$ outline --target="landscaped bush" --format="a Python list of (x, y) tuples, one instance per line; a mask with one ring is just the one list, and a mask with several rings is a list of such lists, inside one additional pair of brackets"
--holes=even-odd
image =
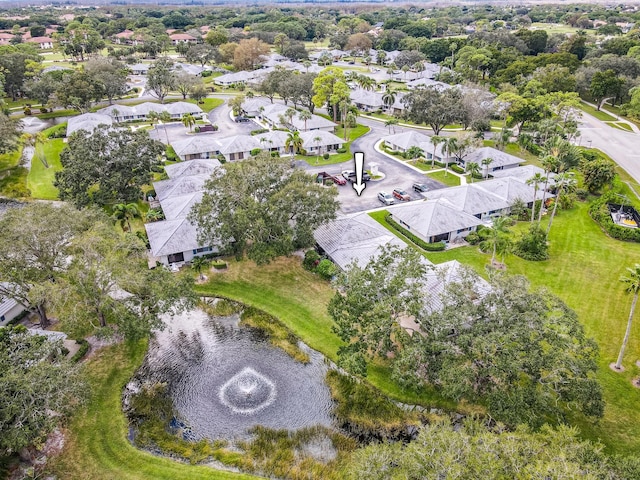
[(343, 147), (339, 148), (337, 150), (338, 153), (345, 153), (347, 152), (347, 148)]
[(79, 344), (80, 346), (79, 350), (71, 357), (71, 362), (75, 363), (79, 362), (85, 356), (89, 350), (90, 346), (89, 342), (85, 339), (81, 338), (76, 340), (76, 344)]
[(181, 160), (180, 159), (173, 148), (169, 145), (167, 145), (165, 151), (166, 157), (168, 161), (178, 162)]
[(575, 193), (577, 197), (580, 201), (584, 201), (587, 200), (590, 194), (588, 190), (580, 188), (576, 190)]
[(400, 233), (406, 237), (414, 243), (414, 244), (427, 251), (441, 251), (445, 250), (446, 246), (445, 242), (428, 243), (411, 233), (410, 231), (403, 227), (392, 219), (391, 215), (387, 215), (385, 218), (388, 224)]
[(67, 129), (67, 122), (51, 127), (43, 131), (42, 134), (47, 138), (62, 138), (66, 137)]
[(545, 232), (537, 225), (532, 225), (527, 233), (525, 233), (515, 245), (513, 252), (518, 256), (526, 260), (535, 261), (542, 261), (549, 258), (547, 241)]
[(308, 270), (313, 271), (316, 267), (320, 261), (321, 257), (315, 249), (311, 249), (306, 252), (303, 262), (303, 267)]
[(477, 232), (470, 232), (465, 238), (468, 243), (472, 245), (477, 245), (480, 241), (480, 237)]
[(23, 110), (24, 115), (30, 116), (32, 113), (32, 112), (31, 108), (27, 107), (26, 106)]
[(334, 277), (338, 272), (338, 267), (334, 263), (327, 259), (322, 259), (318, 264), (316, 268), (316, 272), (323, 278), (328, 280)]
[(615, 224), (612, 218), (608, 207), (608, 203), (616, 203), (616, 196), (612, 193), (608, 193), (595, 200), (589, 207), (589, 214), (608, 235), (613, 238), (624, 241), (640, 242), (640, 229), (636, 228), (628, 228)]
[(208, 70), (205, 70), (201, 72), (201, 77), (209, 77), (214, 73)]
[(250, 155), (255, 157), (256, 156), (261, 152), (261, 149), (259, 148), (255, 148), (250, 151)]
[(329, 153), (325, 152), (323, 155), (323, 159), (327, 160), (327, 158), (328, 160), (330, 156)]
[(221, 165), (222, 164), (226, 163), (226, 159), (223, 154), (218, 154), (216, 158), (220, 161)]
[(453, 164), (451, 166), (450, 164), (450, 169), (455, 172), (460, 174), (464, 174), (465, 172), (465, 170), (461, 167), (459, 165)]
[(279, 158), (280, 156), (279, 152), (277, 151), (272, 151), (270, 154), (272, 158)]
[(270, 131), (267, 129), (261, 128), (263, 129), (259, 129), (253, 130), (249, 133), (253, 136), (264, 133)]

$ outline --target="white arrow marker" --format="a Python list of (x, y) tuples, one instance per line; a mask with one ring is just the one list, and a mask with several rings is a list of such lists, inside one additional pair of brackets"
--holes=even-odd
[(363, 181), (364, 161), (364, 152), (355, 152), (354, 157), (356, 177), (356, 182), (352, 183), (352, 187), (356, 190), (357, 195), (360, 196), (366, 185)]

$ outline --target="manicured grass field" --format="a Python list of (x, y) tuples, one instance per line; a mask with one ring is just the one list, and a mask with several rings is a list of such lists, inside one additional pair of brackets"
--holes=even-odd
[[(602, 442), (610, 453), (635, 454), (640, 448), (640, 392), (631, 385), (631, 380), (640, 374), (640, 369), (634, 363), (640, 356), (640, 326), (636, 320), (623, 363), (626, 369), (625, 373), (615, 373), (607, 366), (616, 359), (625, 330), (632, 297), (624, 293), (624, 285), (618, 280), (626, 272), (625, 268), (640, 262), (640, 245), (617, 241), (606, 236), (588, 214), (588, 204), (579, 202), (573, 210), (559, 212), (554, 221), (549, 237), (551, 258), (543, 262), (529, 262), (512, 255), (506, 256), (507, 274), (524, 274), (535, 287), (547, 287), (561, 298), (576, 311), (588, 334), (598, 342), (600, 349), (600, 356), (598, 377), (604, 389), (604, 396), (607, 404), (604, 417), (598, 424), (576, 421), (585, 437)], [(474, 268), (479, 273), (485, 275), (490, 256), (480, 252), (476, 246), (453, 248), (444, 252), (430, 252), (425, 255), (436, 264), (455, 259)], [(383, 224), (384, 212), (374, 218)], [(520, 224), (517, 229), (526, 228), (526, 224)], [(549, 217), (543, 217), (544, 227)]]
[(121, 344), (104, 349), (86, 365), (86, 372), (90, 383), (92, 396), (87, 408), (80, 411), (73, 420), (66, 436), (64, 452), (53, 460), (50, 468), (59, 478), (72, 479), (111, 480), (173, 480), (178, 479), (201, 480), (240, 480), (257, 478), (253, 476), (220, 471), (204, 466), (193, 466), (169, 459), (158, 457), (137, 449), (127, 441), (128, 425), (122, 410), (121, 401), (122, 389), (142, 362), (147, 346), (146, 341), (133, 345)]
[[(350, 128), (348, 131), (348, 135), (349, 141), (343, 146), (348, 150), (344, 153), (331, 154), (326, 160), (321, 156), (316, 155), (312, 156), (297, 155), (296, 159), (305, 161), (310, 165), (329, 165), (342, 163), (351, 159), (353, 157), (350, 149), (352, 141), (364, 135), (369, 132), (370, 128), (362, 125), (358, 125), (354, 128)], [(340, 138), (344, 138), (344, 130), (342, 127), (338, 127), (335, 134)]]
[(616, 118), (602, 110), (599, 111), (595, 108), (581, 101), (580, 107), (583, 111), (593, 116), (599, 120), (604, 121), (615, 121)]
[(208, 97), (208, 98), (203, 99), (201, 103), (197, 103), (195, 100), (191, 99), (181, 100), (183, 99), (172, 99), (167, 101), (167, 103), (180, 101), (184, 101), (189, 103), (196, 104), (206, 113), (210, 112), (210, 111), (224, 103), (224, 99), (216, 98), (212, 98)]
[(456, 186), (460, 185), (460, 178), (450, 172), (446, 173), (443, 169), (442, 171), (438, 171), (427, 174), (427, 176), (439, 182), (448, 186)]
[[(227, 271), (221, 272), (211, 271), (209, 283), (196, 286), (197, 293), (207, 296), (224, 296), (258, 308), (276, 317), (306, 343), (333, 361), (337, 360), (337, 350), (343, 344), (332, 330), (333, 323), (327, 312), (327, 305), (330, 299), (335, 293), (328, 282), (302, 268), (300, 259), (296, 257), (280, 258), (269, 264), (259, 267), (249, 261), (238, 262), (231, 260)], [(371, 366), (368, 371), (368, 381), (391, 397), (404, 402), (453, 408), (454, 404), (443, 399), (431, 391), (418, 392), (403, 390), (390, 379), (390, 369), (385, 365), (379, 363)]]
[[(58, 198), (58, 189), (53, 186), (55, 178), (55, 172), (62, 170), (62, 166), (60, 162), (60, 154), (65, 146), (63, 139), (48, 139), (43, 143), (36, 145), (36, 153), (32, 161), (31, 168), (27, 178), (27, 186), (31, 192), (31, 197), (37, 199), (54, 200)], [(42, 154), (48, 163), (48, 169), (38, 157)]]

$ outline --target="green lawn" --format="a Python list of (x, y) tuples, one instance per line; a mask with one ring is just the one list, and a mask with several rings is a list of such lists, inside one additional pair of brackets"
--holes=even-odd
[(171, 99), (166, 102), (168, 103), (180, 101), (184, 101), (189, 103), (196, 104), (206, 113), (210, 112), (210, 111), (224, 103), (224, 99), (216, 98), (208, 98), (203, 99), (201, 103), (197, 103), (195, 100), (191, 99), (181, 100), (183, 99)]
[(0, 155), (0, 172), (13, 168), (19, 165), (22, 153), (22, 149), (21, 147), (16, 150), (12, 152), (6, 153)]
[[(640, 329), (636, 320), (623, 364), (627, 370), (623, 373), (615, 373), (607, 366), (616, 359), (625, 330), (631, 300), (619, 279), (627, 267), (640, 262), (640, 244), (621, 242), (607, 237), (589, 216), (587, 203), (579, 203), (573, 210), (560, 212), (556, 217), (549, 237), (551, 259), (543, 262), (529, 262), (512, 255), (506, 256), (507, 273), (525, 275), (535, 287), (548, 287), (577, 312), (589, 335), (597, 341), (600, 347), (600, 356), (598, 377), (604, 388), (604, 394), (607, 404), (604, 417), (597, 425), (580, 420), (576, 421), (586, 438), (600, 440), (611, 453), (636, 454), (640, 448), (640, 396), (637, 389), (632, 387), (630, 381), (640, 374), (640, 370), (634, 363), (640, 356)], [(430, 252), (425, 255), (436, 264), (454, 259), (471, 266), (480, 273), (486, 275), (485, 267), (491, 256), (483, 254), (474, 246), (450, 249), (444, 252)], [(545, 226), (548, 218), (544, 217), (542, 222)]]
[[(369, 127), (358, 124), (355, 128), (348, 129), (348, 135), (349, 141), (343, 146), (348, 150), (344, 153), (339, 153), (331, 154), (328, 159), (325, 160), (322, 156), (318, 157), (317, 155), (312, 156), (296, 155), (296, 159), (305, 161), (310, 165), (329, 165), (342, 163), (351, 159), (353, 157), (350, 149), (352, 141), (368, 133), (370, 129)], [(335, 134), (340, 138), (344, 138), (344, 130), (342, 127), (338, 127)]]
[(121, 344), (104, 349), (85, 366), (91, 388), (91, 400), (86, 409), (81, 410), (74, 419), (65, 436), (65, 446), (63, 452), (53, 460), (49, 468), (58, 478), (73, 479), (112, 480), (173, 480), (178, 479), (201, 480), (241, 480), (255, 478), (251, 476), (220, 471), (204, 466), (193, 466), (169, 459), (159, 457), (137, 449), (127, 440), (128, 424), (122, 411), (121, 398), (122, 390), (142, 361), (148, 344), (142, 342), (137, 344), (128, 346)]
[[(30, 171), (27, 177), (27, 186), (31, 192), (31, 197), (37, 199), (54, 200), (58, 198), (58, 189), (53, 186), (55, 178), (55, 172), (62, 170), (62, 166), (60, 162), (60, 154), (65, 146), (63, 139), (48, 139), (43, 143), (39, 143), (36, 147), (36, 153), (33, 158)], [(39, 158), (42, 154), (48, 164), (48, 169)]]
[(593, 116), (599, 120), (604, 121), (615, 121), (616, 118), (602, 110), (599, 111), (595, 108), (581, 101), (580, 107), (583, 111)]
[(427, 176), (439, 182), (448, 186), (456, 186), (460, 185), (460, 178), (453, 174), (449, 171), (448, 173), (444, 171), (435, 171), (437, 172), (428, 173)]
[[(329, 283), (302, 268), (298, 257), (279, 258), (270, 264), (258, 267), (253, 262), (229, 260), (229, 269), (222, 273), (211, 273), (209, 282), (196, 287), (197, 293), (207, 296), (224, 296), (258, 308), (276, 317), (281, 321), (306, 343), (333, 361), (337, 360), (337, 351), (342, 342), (332, 330), (333, 323), (327, 312), (327, 305), (334, 292)], [(368, 374), (369, 382), (393, 398), (405, 402), (447, 408), (455, 408), (454, 404), (441, 398), (432, 391), (418, 392), (403, 390), (390, 379), (390, 370), (386, 365), (376, 364), (369, 367)]]
[(619, 122), (607, 122), (608, 125), (614, 128), (625, 131), (632, 131), (632, 128), (628, 124)]

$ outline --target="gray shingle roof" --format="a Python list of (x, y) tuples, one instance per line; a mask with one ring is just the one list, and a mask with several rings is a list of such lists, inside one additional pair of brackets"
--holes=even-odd
[(520, 158), (491, 147), (483, 147), (472, 152), (464, 159), (465, 163), (475, 162), (481, 165), (482, 160), (486, 158), (492, 158), (493, 162), (489, 166), (490, 170), (503, 167), (518, 165), (524, 161)]
[(483, 214), (492, 211), (501, 210), (510, 207), (511, 204), (506, 200), (495, 194), (480, 187), (478, 183), (429, 191), (426, 198), (431, 199), (443, 198), (447, 200), (456, 207), (461, 210), (472, 215)]
[[(300, 132), (300, 137), (303, 141), (303, 145), (305, 148), (321, 146), (334, 145), (342, 145), (345, 141), (331, 132), (320, 130), (313, 130), (313, 131)], [(316, 138), (320, 138), (320, 142), (316, 141)]]
[[(525, 183), (537, 174), (546, 175), (544, 169), (534, 165), (525, 165), (518, 167), (510, 168), (506, 170), (499, 170), (490, 172), (490, 176), (497, 178), (511, 177)], [(552, 178), (556, 175), (552, 173), (550, 175), (550, 183), (553, 183)]]
[(189, 175), (166, 180), (155, 182), (152, 184), (157, 194), (157, 198), (161, 203), (169, 197), (180, 196), (202, 191), (205, 182), (209, 179), (209, 175)]
[(214, 153), (220, 150), (220, 141), (215, 137), (211, 135), (194, 135), (184, 139), (172, 141), (171, 145), (178, 156), (202, 154), (209, 152), (213, 152)]
[(412, 130), (404, 132), (395, 134), (382, 137), (382, 140), (390, 144), (395, 145), (404, 149), (407, 150), (413, 146), (419, 146), (424, 143), (430, 143), (430, 136)]
[(201, 202), (203, 194), (204, 192), (200, 191), (182, 195), (171, 196), (162, 200), (161, 207), (166, 219), (171, 220), (181, 218), (186, 218), (195, 204)]
[(254, 136), (248, 135), (235, 135), (235, 136), (224, 138), (218, 140), (220, 146), (219, 151), (223, 154), (228, 154), (242, 152), (247, 152), (257, 148), (261, 148), (259, 141)]
[(395, 220), (403, 223), (408, 226), (411, 232), (415, 232), (427, 240), (429, 237), (465, 229), (483, 224), (483, 222), (476, 217), (457, 208), (445, 199), (435, 199), (421, 202), (412, 202), (408, 204), (392, 206), (387, 209)]
[(100, 125), (110, 126), (114, 123), (110, 116), (98, 113), (86, 113), (84, 114), (69, 118), (67, 126), (67, 136), (71, 136), (75, 131), (84, 130), (91, 133)]
[(195, 159), (168, 165), (165, 165), (165, 171), (169, 178), (176, 178), (181, 176), (200, 175), (211, 175), (215, 169), (221, 165), (217, 159)]
[(145, 227), (151, 248), (152, 255), (155, 257), (160, 257), (190, 250), (202, 247), (197, 240), (197, 228), (185, 218), (177, 218), (179, 219), (167, 220), (145, 224)]
[(406, 244), (371, 218), (367, 213), (340, 218), (322, 226), (314, 232), (314, 237), (319, 246), (325, 251), (340, 268), (345, 269), (354, 262), (363, 267), (380, 253), (380, 247), (387, 245), (394, 245), (403, 248)]

